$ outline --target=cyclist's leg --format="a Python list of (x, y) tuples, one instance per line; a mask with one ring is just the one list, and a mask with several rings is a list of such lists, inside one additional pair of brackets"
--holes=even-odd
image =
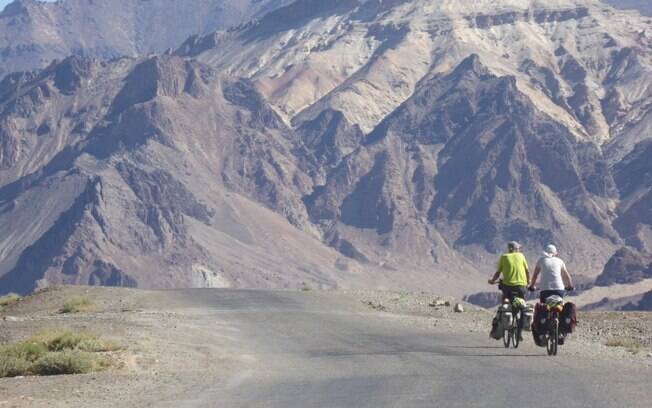
[(525, 286), (518, 286), (514, 288), (517, 296), (522, 298), (525, 299), (527, 298), (527, 287)]
[[(525, 300), (527, 297), (527, 287), (525, 286), (516, 286), (513, 291), (515, 296), (521, 298)], [(521, 319), (518, 320), (518, 327), (521, 331), (523, 328), (523, 324), (524, 324), (522, 316), (523, 310), (521, 310)]]
[(510, 305), (513, 300), (512, 288), (508, 286), (502, 285), (501, 288), (503, 300), (503, 304), (505, 301), (505, 300), (509, 300)]

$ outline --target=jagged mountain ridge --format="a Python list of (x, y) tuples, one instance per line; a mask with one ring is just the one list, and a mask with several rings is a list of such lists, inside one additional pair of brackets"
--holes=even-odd
[[(539, 146), (542, 158), (529, 154), (540, 168), (535, 172), (545, 179), (530, 178), (529, 183), (542, 182), (555, 197), (546, 206), (551, 214), (543, 224), (533, 212), (511, 233), (537, 235), (530, 244), (537, 246), (544, 240), (556, 239), (564, 244), (569, 258), (583, 265), (582, 272), (595, 277), (610, 256), (631, 234), (646, 237), (647, 218), (636, 216), (627, 234), (617, 222), (621, 237), (614, 227), (614, 219), (626, 212), (627, 200), (618, 197), (621, 186), (614, 182), (612, 166), (641, 147), (650, 135), (650, 86), (652, 82), (651, 35), (648, 19), (614, 10), (594, 1), (503, 1), (498, 8), (494, 2), (479, 1), (463, 9), (450, 1), (337, 1), (324, 6), (307, 0), (277, 10), (271, 16), (225, 35), (190, 39), (177, 53), (192, 56), (227, 72), (251, 78), (290, 124), (299, 127), (328, 110), (341, 112), (346, 120), (372, 135), (424, 85), (432, 75), (448, 72), (473, 52), (493, 75), (514, 77), (514, 94), (528, 99), (541, 116), (557, 123), (553, 136)], [(452, 240), (456, 244), (496, 248), (492, 238), (503, 239), (488, 217), (485, 227), (472, 223), (462, 229), (479, 231), (474, 241)], [(404, 133), (438, 133), (444, 122), (425, 121), (421, 130), (408, 115)], [(273, 19), (300, 23), (302, 31), (295, 26), (271, 30)], [(545, 160), (557, 160), (572, 170), (565, 174)], [(520, 204), (531, 211), (543, 192), (536, 198)], [(637, 248), (649, 252), (648, 237)], [(387, 215), (390, 204), (384, 203), (380, 209)], [(487, 200), (479, 191), (472, 199)], [(566, 151), (554, 152), (556, 142)], [(562, 228), (568, 228), (569, 234), (558, 234)], [(489, 212), (486, 204), (475, 202)], [(532, 229), (526, 225), (546, 225)]]
[(193, 34), (203, 34), (236, 26), (259, 13), (263, 13), (290, 1), (286, 0), (194, 0), (190, 3), (182, 0), (113, 0), (109, 1), (77, 0), (62, 0), (52, 3), (35, 0), (14, 0), (0, 15), (0, 76), (10, 72), (43, 68), (54, 59), (62, 59), (73, 54), (87, 55), (103, 59), (109, 59), (122, 56), (134, 56), (163, 52), (167, 49), (176, 47)]
[[(334, 287), (349, 273), (351, 282), (366, 276), (365, 267), (353, 263), (250, 199), (258, 195), (281, 202), (294, 191), (276, 191), (274, 186), (294, 182), (300, 190), (303, 176), (288, 158), (288, 129), (258, 95), (247, 81), (225, 79), (203, 64), (172, 57), (154, 57), (142, 60), (124, 59), (109, 63), (74, 56), (37, 74), (16, 93), (17, 85), (3, 84), (1, 137), (4, 145), (0, 219), (4, 232), (0, 246), (2, 254), (0, 285), (3, 291), (30, 292), (39, 282), (154, 287), (205, 286), (296, 287), (304, 283), (310, 287)], [(41, 113), (49, 112), (44, 126)]]
[[(417, 1), (370, 1), (298, 2), (239, 29), (188, 40), (173, 57), (105, 62), (76, 58), (26, 76), (28, 87), (17, 86), (18, 75), (7, 76), (2, 85), (2, 224), (14, 232), (3, 241), (2, 286), (42, 279), (55, 282), (98, 283), (163, 287), (177, 285), (292, 286), (301, 281), (325, 287), (358, 284), (410, 288), (446, 288), (457, 294), (477, 290), (506, 240), (516, 238), (524, 242), (531, 258), (544, 242), (557, 241), (574, 271), (595, 277), (615, 250), (638, 239), (638, 251), (647, 251), (646, 221), (638, 210), (622, 222), (645, 183), (630, 184), (628, 174), (640, 168), (649, 127), (650, 58), (647, 37), (635, 33), (644, 22), (633, 20), (631, 27), (613, 23), (624, 15), (589, 2), (505, 1), (501, 11), (481, 0), (463, 13), (451, 3)], [(285, 250), (271, 224), (291, 235), (294, 252)], [(19, 227), (35, 213), (49, 214), (24, 231)], [(49, 202), (53, 207), (30, 208), (25, 202)], [(314, 244), (313, 252), (303, 250), (301, 237)], [(243, 206), (248, 209), (247, 215), (231, 215)], [(254, 227), (266, 228), (267, 234), (252, 234)], [(231, 214), (225, 227), (220, 214)], [(45, 260), (32, 266), (30, 258)], [(126, 214), (124, 224), (116, 214)]]
[[(303, 0), (274, 12), (257, 22), (218, 39), (219, 46), (190, 52), (203, 61), (237, 75), (253, 78), (260, 89), (290, 120), (299, 121), (313, 117), (326, 106), (342, 111), (349, 120), (369, 132), (385, 117), (412, 94), (417, 83), (431, 71), (446, 72), (472, 53), (478, 54), (486, 65), (498, 75), (515, 75), (522, 91), (538, 101), (541, 108), (562, 120), (579, 136), (602, 142), (619, 123), (612, 123), (616, 118), (602, 114), (602, 98), (595, 94), (607, 80), (615, 84), (603, 91), (613, 91), (613, 100), (623, 93), (634, 100), (621, 100), (632, 114), (639, 112), (632, 108), (650, 95), (631, 91), (615, 77), (637, 75), (649, 82), (650, 46), (651, 37), (648, 31), (635, 31), (650, 25), (640, 18), (639, 26), (614, 25), (612, 20), (630, 18), (605, 7), (600, 2), (563, 0), (552, 2), (526, 1), (504, 1), (502, 9), (490, 1), (480, 1), (461, 9), (457, 2), (421, 0), (384, 2), (333, 1), (327, 4), (308, 0)], [(277, 20), (306, 22), (301, 31), (295, 28), (269, 30)]]

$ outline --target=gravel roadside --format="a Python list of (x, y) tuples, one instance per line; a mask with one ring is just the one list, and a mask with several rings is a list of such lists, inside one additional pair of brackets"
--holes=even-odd
[[(578, 316), (578, 325), (571, 339), (563, 348), (564, 352), (581, 355), (591, 359), (602, 358), (616, 358), (634, 363), (652, 364), (652, 312), (583, 312), (579, 311)], [(483, 332), (488, 335), (494, 311), (466, 303), (452, 297), (439, 296), (428, 293), (384, 292), (371, 291), (353, 291), (345, 293), (358, 298), (370, 308), (381, 312), (399, 314), (420, 318), (418, 324), (432, 325), (454, 331)], [(464, 312), (458, 314), (453, 310), (458, 303), (464, 308)], [(526, 343), (533, 343), (531, 339), (526, 336)]]

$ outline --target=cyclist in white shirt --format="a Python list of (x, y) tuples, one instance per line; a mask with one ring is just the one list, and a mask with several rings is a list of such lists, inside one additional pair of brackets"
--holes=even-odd
[(544, 252), (544, 256), (540, 258), (536, 265), (535, 271), (531, 281), (530, 290), (534, 291), (538, 277), (541, 275), (540, 296), (540, 300), (543, 304), (547, 298), (554, 295), (559, 296), (563, 298), (565, 294), (565, 290), (573, 290), (573, 283), (570, 275), (563, 260), (559, 258), (557, 248), (551, 244), (545, 247)]

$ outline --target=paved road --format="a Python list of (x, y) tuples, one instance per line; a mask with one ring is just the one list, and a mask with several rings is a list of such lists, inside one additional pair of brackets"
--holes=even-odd
[(201, 385), (190, 395), (162, 405), (180, 407), (302, 407), (520, 407), (648, 407), (652, 398), (652, 369), (643, 366), (631, 367), (617, 362), (591, 361), (575, 356), (567, 356), (547, 357), (543, 350), (528, 344), (517, 350), (507, 350), (484, 335), (469, 333), (451, 333), (440, 329), (413, 324), (406, 317), (370, 311), (360, 303), (345, 297), (326, 294), (252, 291), (177, 291), (188, 309), (204, 310), (229, 333), (222, 341), (225, 352), (242, 355), (247, 364), (218, 384)]

